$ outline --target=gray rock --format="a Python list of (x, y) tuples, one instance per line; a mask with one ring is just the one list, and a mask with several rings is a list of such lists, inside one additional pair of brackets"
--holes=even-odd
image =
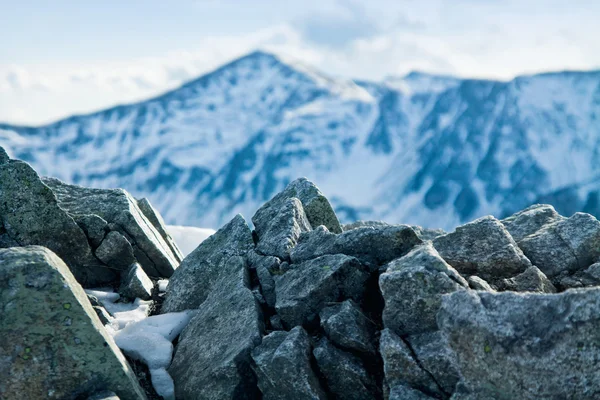
[(135, 257), (149, 276), (158, 277), (170, 277), (179, 264), (178, 260), (160, 234), (139, 208), (135, 199), (123, 189), (101, 189), (87, 188), (75, 185), (70, 185), (53, 178), (43, 178), (44, 183), (50, 187), (56, 196), (60, 207), (73, 215), (83, 215), (92, 214), (97, 215), (111, 224), (115, 225), (119, 228), (110, 230), (116, 230), (128, 239), (134, 250)]
[(316, 360), (319, 369), (325, 378), (329, 392), (336, 398), (348, 400), (361, 400), (376, 399), (378, 391), (375, 381), (367, 372), (360, 358), (338, 349), (334, 346), (326, 339), (322, 338), (313, 350), (313, 354)]
[(360, 220), (352, 223), (342, 225), (342, 230), (344, 231), (348, 231), (359, 228), (366, 227), (384, 227), (392, 225), (383, 221), (369, 221)]
[(132, 263), (124, 273), (121, 280), (121, 284), (119, 290), (119, 294), (123, 297), (131, 299), (139, 298), (143, 300), (150, 300), (152, 296), (152, 292), (154, 285), (141, 266), (137, 263)]
[(98, 319), (85, 293), (63, 261), (48, 249), (36, 246), (0, 250), (0, 321), (0, 338), (0, 399), (38, 399), (47, 398), (74, 399), (102, 390), (112, 390), (123, 400), (146, 399), (144, 394), (124, 357)]
[(328, 200), (313, 183), (304, 178), (299, 178), (291, 183), (281, 192), (261, 207), (252, 218), (252, 220), (259, 238), (268, 230), (271, 223), (279, 213), (282, 206), (289, 198), (297, 198), (302, 203), (302, 207), (311, 226), (316, 227), (323, 225), (330, 231), (336, 233), (341, 233), (342, 230), (339, 221)]
[(312, 230), (302, 207), (302, 203), (296, 198), (289, 198), (282, 202), (278, 213), (267, 223), (261, 222), (263, 229), (259, 236), (259, 240), (256, 247), (256, 251), (262, 255), (275, 256), (284, 259), (289, 259), (289, 255), (291, 250), (296, 244), (301, 233)]
[(547, 399), (590, 399), (600, 397), (600, 346), (600, 288), (571, 290), (558, 294), (548, 294), (504, 292), (498, 293), (463, 291), (446, 296), (438, 316), (438, 323), (443, 334), (447, 336), (450, 346), (456, 355), (462, 384), (471, 395), (458, 398)]
[(406, 386), (420, 391), (437, 398), (443, 397), (443, 393), (430, 374), (423, 370), (414, 358), (411, 350), (403, 340), (389, 329), (385, 329), (381, 332), (380, 343), (380, 351), (384, 364), (385, 383), (391, 389), (400, 386)]
[(264, 260), (256, 265), (256, 270), (258, 279), (266, 302), (269, 307), (274, 308), (276, 303), (275, 284), (271, 271), (278, 271), (279, 261), (276, 257), (264, 257)]
[(174, 381), (176, 398), (187, 399), (254, 399), (256, 395), (256, 380), (250, 368), (250, 351), (261, 342), (262, 322), (262, 315), (251, 291), (247, 286), (249, 279), (244, 257), (235, 256), (227, 261), (228, 275), (214, 284), (211, 291), (197, 313), (183, 331), (179, 340), (172, 363), (168, 370)]
[[(1, 233), (0, 236), (0, 248), (4, 248), (17, 247), (19, 246), (19, 243), (18, 243), (14, 240), (6, 233)], [(2, 228), (0, 228), (1, 232)]]
[(284, 330), (280, 315), (276, 315), (271, 316), (269, 320), (270, 323), (273, 330)]
[(104, 263), (110, 267), (117, 270), (122, 271), (126, 269), (132, 264), (136, 262), (133, 249), (129, 241), (122, 235), (119, 232), (111, 231), (106, 236), (99, 246), (95, 251), (95, 255)]
[(593, 264), (589, 267), (582, 271), (578, 271), (574, 274), (569, 276), (562, 277), (558, 283), (560, 287), (564, 289), (573, 288), (578, 288), (596, 286), (600, 286), (600, 262), (598, 262)]
[(565, 218), (558, 214), (552, 205), (539, 204), (535, 204), (506, 218), (501, 221), (514, 239), (518, 243), (527, 236), (533, 234), (546, 225), (565, 219)]
[(422, 243), (412, 228), (406, 225), (393, 225), (378, 227), (364, 227), (346, 231), (338, 235), (331, 233), (321, 226), (312, 231), (301, 234), (298, 244), (291, 252), (291, 263), (298, 263), (329, 254), (343, 254), (357, 258), (363, 263), (370, 266), (371, 270), (376, 270), (379, 266), (404, 255), (415, 246)]
[(512, 278), (503, 280), (502, 285), (502, 289), (511, 291), (520, 292), (556, 293), (556, 288), (550, 281), (536, 266), (530, 267), (522, 273)]
[(0, 165), (5, 164), (6, 164), (9, 162), (10, 158), (5, 150), (1, 145), (0, 147)]
[(590, 214), (577, 213), (567, 219), (561, 220), (544, 226), (535, 233), (524, 238), (519, 244), (526, 256), (550, 279), (562, 274), (571, 274), (579, 270), (585, 269), (598, 260), (600, 256), (600, 222)]
[(79, 215), (73, 216), (75, 221), (87, 236), (89, 242), (93, 249), (96, 249), (101, 244), (105, 237), (108, 231), (108, 225), (107, 221), (96, 215), (90, 214), (85, 215)]
[(289, 328), (313, 321), (318, 314), (328, 303), (341, 301), (350, 298), (360, 302), (364, 293), (365, 285), (369, 275), (357, 259), (339, 254), (337, 255), (327, 255), (297, 265), (292, 269), (282, 275), (275, 276), (276, 296), (276, 311), (280, 315), (285, 326)]
[(163, 219), (159, 212), (153, 207), (147, 198), (144, 198), (137, 200), (137, 204), (142, 212), (160, 234), (169, 247), (176, 261), (180, 263), (183, 259), (183, 255), (175, 242), (167, 230)]
[(379, 277), (379, 286), (385, 301), (385, 306), (382, 315), (384, 326), (392, 330), (399, 335), (410, 335), (437, 330), (436, 315), (442, 303), (442, 295), (448, 293), (468, 288), (467, 282), (449, 265), (440, 256), (431, 243), (431, 241), (415, 248), (406, 255), (388, 264), (387, 271)]
[(431, 332), (407, 337), (407, 340), (422, 368), (430, 374), (438, 385), (445, 393), (449, 394), (453, 393), (460, 378), (456, 363), (456, 358), (449, 346), (446, 339), (439, 331)]
[(319, 313), (320, 317), (321, 325), (330, 340), (339, 347), (371, 355), (376, 354), (376, 342), (375, 338), (376, 326), (372, 321), (367, 318), (356, 304), (351, 300), (347, 300), (341, 303), (326, 307)]
[(87, 398), (87, 400), (120, 400), (120, 399), (114, 392), (108, 391), (101, 391), (103, 392), (98, 392)]
[(495, 291), (495, 289), (490, 286), (489, 283), (477, 276), (473, 275), (468, 277), (467, 281), (469, 285), (470, 288), (474, 290), (487, 291)]
[(243, 256), (254, 247), (252, 234), (243, 217), (239, 214), (227, 224), (200, 244), (195, 250), (186, 257), (170, 279), (162, 309), (162, 313), (182, 311), (188, 309), (196, 309), (203, 303), (217, 282), (222, 279), (226, 279), (236, 272), (237, 265), (233, 265), (228, 262), (232, 256)]
[[(437, 237), (448, 233), (441, 229), (434, 229), (426, 228), (419, 226), (415, 225), (411, 225), (411, 227), (415, 232), (419, 238), (423, 241), (432, 240)], [(343, 225), (343, 231), (347, 231), (359, 228), (366, 227), (371, 227), (378, 228), (390, 226), (394, 225), (381, 221), (357, 221), (352, 223)]]
[(464, 225), (460, 226), (452, 233), (436, 238), (433, 242), (434, 246), (442, 257), (451, 265), (463, 275), (476, 275), (493, 284), (501, 278), (508, 278), (523, 271), (532, 265), (501, 222), (490, 216), (486, 216)]
[(298, 326), (289, 331), (276, 331), (263, 338), (262, 343), (252, 351), (252, 357), (254, 361), (253, 367), (258, 380), (258, 386), (265, 400), (280, 400), (295, 399), (300, 400), (305, 399), (310, 400), (327, 398), (311, 366), (311, 347), (309, 337), (302, 327)]
[(259, 288), (256, 288), (252, 290), (252, 292), (257, 302), (262, 306), (266, 305), (266, 301)]
[(101, 302), (94, 296), (87, 294), (88, 299), (97, 315), (102, 325), (107, 325), (112, 319), (112, 315), (106, 310)]
[(388, 400), (433, 400), (434, 398), (426, 395), (422, 392), (414, 389), (407, 386), (400, 385), (396, 385), (390, 389), (389, 397)]
[(0, 166), (0, 216), (3, 226), (11, 240), (22, 246), (31, 245), (39, 245), (49, 248), (65, 261), (78, 281), (85, 286), (94, 286), (113, 281), (118, 278), (117, 272), (107, 268), (94, 256), (84, 233), (71, 217), (58, 205), (57, 200), (51, 189), (43, 183), (35, 171), (26, 163), (19, 161), (11, 161)]

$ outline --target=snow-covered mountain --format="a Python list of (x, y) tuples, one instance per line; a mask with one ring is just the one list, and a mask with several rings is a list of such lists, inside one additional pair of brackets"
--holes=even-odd
[(509, 82), (464, 79), (415, 73), (377, 83), (334, 79), (308, 67), (257, 51), (156, 98), (87, 115), (74, 116), (43, 127), (0, 125), (0, 142), (13, 156), (29, 162), (40, 172), (69, 182), (98, 187), (124, 187), (138, 197), (148, 197), (169, 223), (217, 228), (239, 211), (249, 218), (257, 207), (296, 177), (305, 176), (316, 183), (332, 201), (342, 220), (374, 219), (447, 228), (488, 213), (502, 216), (536, 202), (550, 202), (565, 215), (581, 210), (600, 215), (600, 72), (564, 72), (519, 77)]

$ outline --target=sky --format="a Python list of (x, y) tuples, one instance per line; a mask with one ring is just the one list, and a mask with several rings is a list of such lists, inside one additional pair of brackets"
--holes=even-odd
[(594, 0), (189, 0), (106, 0), (100, 1), (48, 0), (0, 0), (0, 122), (30, 125), (42, 125), (74, 114), (91, 112), (115, 105), (143, 100), (174, 88), (227, 62), (257, 49), (293, 57), (334, 77), (380, 80), (390, 76), (402, 76), (413, 70), (457, 76), (508, 80), (518, 75), (568, 69), (583, 70), (600, 69), (600, 1)]

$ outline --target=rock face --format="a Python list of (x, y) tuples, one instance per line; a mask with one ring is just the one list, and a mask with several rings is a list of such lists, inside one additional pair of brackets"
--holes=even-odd
[(148, 199), (144, 198), (137, 201), (138, 207), (159, 233), (167, 244), (176, 260), (179, 264), (183, 260), (183, 256), (180, 250), (171, 236), (168, 232), (162, 217), (158, 211), (153, 207)]
[(565, 398), (584, 399), (600, 397), (600, 371), (597, 367), (600, 362), (600, 349), (597, 345), (600, 341), (600, 288), (573, 290), (558, 294), (518, 294), (510, 292), (496, 293), (460, 291), (445, 297), (438, 318), (440, 329), (448, 338), (450, 346), (456, 354), (462, 380), (463, 394), (454, 397), (461, 399), (497, 398), (550, 399)]
[(526, 237), (533, 234), (546, 225), (565, 219), (565, 218), (559, 215), (551, 205), (535, 204), (506, 218), (501, 221), (516, 242), (519, 242)]
[(452, 266), (462, 274), (471, 275), (476, 275), (491, 283), (503, 277), (508, 278), (523, 271), (532, 264), (518, 246), (501, 222), (489, 215), (456, 228), (455, 232), (434, 239), (433, 244), (441, 256)]
[(347, 300), (341, 303), (330, 306), (323, 309), (320, 314), (321, 325), (329, 339), (338, 346), (345, 349), (369, 355), (375, 355), (376, 351), (375, 344), (375, 336), (376, 326), (374, 322), (367, 318), (357, 305), (351, 300)]
[(106, 236), (97, 249), (96, 249), (95, 254), (99, 259), (107, 265), (120, 270), (125, 270), (132, 264), (136, 262), (133, 249), (130, 243), (123, 235), (116, 231), (110, 231)]
[(56, 399), (74, 399), (83, 397), (108, 388), (122, 399), (143, 400), (145, 396), (127, 362), (101, 324), (83, 290), (65, 264), (50, 250), (35, 245), (21, 248), (0, 249), (0, 334), (2, 338), (0, 349), (0, 397), (8, 399), (14, 398), (31, 399), (41, 398)]
[(121, 281), (121, 285), (119, 289), (119, 294), (125, 298), (134, 299), (139, 298), (143, 300), (148, 300), (151, 298), (152, 292), (154, 286), (152, 282), (139, 264), (133, 262), (125, 272)]

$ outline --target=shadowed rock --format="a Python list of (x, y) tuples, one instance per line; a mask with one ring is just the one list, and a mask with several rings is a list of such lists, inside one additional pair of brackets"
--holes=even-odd
[(537, 267), (533, 266), (513, 278), (503, 280), (502, 285), (503, 290), (506, 290), (520, 292), (556, 293), (556, 289), (547, 277)]
[(261, 287), (262, 293), (268, 306), (274, 308), (276, 303), (275, 286), (274, 279), (272, 275), (279, 272), (280, 261), (277, 257), (269, 256), (262, 256), (258, 254), (253, 250), (248, 252), (247, 256), (250, 268), (255, 270)]
[(124, 297), (130, 299), (134, 299), (139, 298), (145, 300), (151, 300), (152, 292), (154, 286), (152, 282), (138, 263), (134, 263), (129, 266), (129, 268), (124, 272), (119, 290), (119, 294)]
[(177, 262), (181, 262), (184, 258), (180, 250), (171, 236), (167, 230), (163, 219), (159, 212), (153, 207), (147, 198), (143, 198), (138, 200), (137, 199), (137, 204), (140, 209), (146, 217), (153, 225), (160, 234), (169, 247), (171, 251)]
[(108, 233), (95, 252), (96, 257), (106, 264), (114, 269), (123, 270), (127, 269), (130, 265), (136, 262), (133, 249), (129, 241), (122, 235), (118, 232), (112, 231)]
[(495, 291), (495, 289), (490, 286), (489, 283), (477, 276), (473, 275), (468, 277), (467, 281), (468, 283), (470, 288), (474, 290), (489, 291)]
[(90, 214), (85, 215), (77, 215), (73, 216), (75, 221), (85, 233), (92, 248), (95, 249), (101, 244), (109, 230), (107, 221), (96, 215)]
[(375, 335), (376, 327), (374, 323), (366, 317), (357, 305), (351, 300), (347, 300), (341, 303), (326, 307), (321, 311), (320, 316), (321, 325), (330, 340), (338, 346), (347, 349), (373, 356), (376, 352)]

